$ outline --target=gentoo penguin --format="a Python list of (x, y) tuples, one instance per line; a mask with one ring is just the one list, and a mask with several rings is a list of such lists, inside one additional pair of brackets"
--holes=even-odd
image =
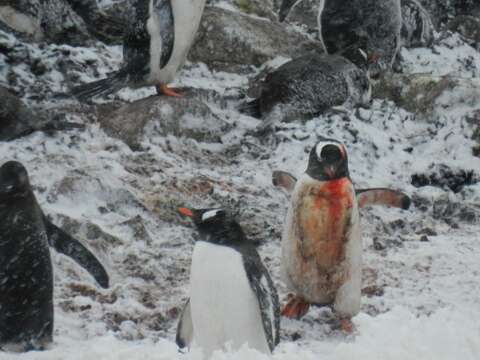
[(311, 151), (306, 171), (295, 184), (293, 189), (282, 238), (282, 264), (287, 286), (294, 295), (282, 310), (282, 315), (292, 318), (300, 318), (307, 312), (310, 304), (331, 305), (342, 321), (342, 327), (346, 330), (351, 330), (350, 318), (360, 311), (362, 242), (357, 201), (354, 188), (349, 176), (347, 152), (344, 145), (333, 139), (322, 138)]
[(80, 99), (86, 99), (98, 95), (103, 95), (115, 92), (126, 86), (137, 87), (156, 85), (157, 92), (169, 96), (181, 96), (173, 90), (167, 87), (179, 69), (183, 66), (198, 29), (206, 0), (136, 0), (133, 5), (134, 17), (127, 30), (123, 47), (123, 64), (120, 70), (112, 73), (105, 79), (86, 84), (73, 89), (73, 94)]
[(249, 243), (241, 227), (228, 212), (222, 209), (210, 209), (194, 210), (180, 207), (179, 212), (193, 220), (199, 232), (199, 238), (196, 242), (193, 254), (190, 275), (190, 297), (185, 306), (178, 325), (176, 342), (181, 349), (192, 344), (192, 342), (203, 349), (204, 353), (208, 356), (218, 349), (225, 349), (225, 345), (229, 344), (236, 350), (244, 344), (261, 352), (270, 353), (279, 342), (279, 333), (280, 311), (277, 292), (269, 273), (253, 245)]
[(105, 288), (109, 286), (109, 278), (103, 266), (84, 246), (49, 221), (41, 210), (31, 189), (26, 169), (18, 162), (10, 161), (0, 167), (0, 244), (0, 349), (9, 351), (43, 350), (52, 340), (54, 316), (53, 303), (53, 274), (49, 246), (70, 257), (92, 274), (101, 286)]
[[(401, 7), (400, 0), (319, 0), (318, 25), (320, 39), (324, 46), (330, 54), (338, 53), (343, 55), (360, 67), (364, 67), (365, 61), (358, 48), (365, 52), (368, 60), (368, 68), (372, 76), (377, 76), (383, 71), (391, 68), (400, 47), (400, 35), (402, 24)], [(289, 10), (299, 1), (291, 0), (283, 0), (280, 10), (280, 18), (284, 19), (288, 14)]]
[(317, 115), (335, 106), (351, 107), (369, 103), (371, 98), (371, 87), (367, 73), (362, 70), (345, 58), (337, 55), (330, 55), (313, 52), (287, 62), (267, 75), (261, 86), (260, 97), (242, 106), (240, 110), (250, 115), (260, 118), (267, 118), (272, 115), (280, 117), (282, 121), (291, 121), (298, 118), (304, 118)]
[(5, 88), (0, 86), (0, 141), (10, 141), (30, 134), (36, 131), (50, 132), (85, 128), (82, 124), (66, 122), (63, 119), (55, 117), (46, 118), (45, 116), (34, 114), (21, 100), (11, 93)]
[[(357, 189), (355, 190), (358, 206), (360, 208), (373, 205), (383, 205), (383, 206), (400, 208), (406, 210), (410, 207), (411, 203), (410, 197), (402, 192), (386, 188), (369, 188), (367, 189)], [(274, 171), (272, 174), (272, 182), (274, 186), (283, 188), (290, 194), (292, 193), (295, 187), (297, 180), (292, 174), (282, 171)]]

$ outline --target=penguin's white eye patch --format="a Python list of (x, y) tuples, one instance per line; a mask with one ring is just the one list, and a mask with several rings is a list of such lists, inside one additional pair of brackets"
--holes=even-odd
[(222, 211), (222, 209), (216, 209), (205, 212), (202, 216), (202, 221), (205, 221), (216, 216), (218, 213)]
[(318, 159), (321, 160), (322, 158), (321, 154), (324, 147), (328, 145), (332, 145), (338, 147), (340, 151), (343, 155), (345, 155), (345, 151), (343, 145), (338, 143), (331, 142), (325, 141), (327, 142), (321, 142), (316, 145), (316, 154)]

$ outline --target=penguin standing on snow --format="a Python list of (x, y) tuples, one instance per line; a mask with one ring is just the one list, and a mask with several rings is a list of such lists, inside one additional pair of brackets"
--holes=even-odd
[(117, 91), (126, 86), (139, 87), (154, 85), (159, 93), (169, 96), (181, 96), (173, 90), (167, 87), (168, 83), (172, 82), (178, 70), (183, 66), (198, 29), (206, 0), (136, 0), (133, 6), (134, 13), (133, 20), (127, 27), (123, 50), (123, 64), (120, 70), (112, 73), (105, 79), (79, 86), (73, 89), (73, 95), (82, 100), (99, 95), (106, 95)]
[(87, 270), (105, 289), (109, 284), (109, 277), (101, 263), (82, 245), (48, 220), (39, 206), (30, 186), (26, 169), (18, 162), (10, 161), (0, 167), (0, 246), (0, 350), (15, 351), (42, 350), (52, 341), (54, 315), (53, 308), (53, 272), (49, 249), (49, 244), (58, 251), (70, 257)]
[(224, 349), (226, 344), (230, 343), (235, 350), (245, 344), (261, 352), (270, 353), (279, 342), (279, 331), (280, 313), (278, 296), (272, 280), (255, 248), (246, 238), (239, 224), (223, 209), (192, 210), (180, 207), (179, 212), (193, 220), (200, 234), (200, 238), (196, 243), (193, 254), (190, 277), (190, 297), (185, 306), (178, 325), (176, 342), (181, 349), (194, 343), (203, 349), (208, 356), (218, 349)]
[(294, 294), (282, 310), (282, 315), (291, 318), (301, 318), (308, 310), (310, 304), (327, 305), (333, 304), (333, 309), (340, 316), (342, 327), (345, 331), (352, 331), (350, 318), (358, 313), (360, 309), (361, 283), (362, 242), (357, 201), (354, 188), (349, 176), (347, 153), (344, 145), (333, 139), (322, 138), (311, 151), (306, 172), (294, 185), (290, 205), (282, 238), (282, 264), (287, 286)]

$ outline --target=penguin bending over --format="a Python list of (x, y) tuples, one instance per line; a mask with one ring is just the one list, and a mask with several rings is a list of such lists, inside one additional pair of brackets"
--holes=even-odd
[(123, 46), (123, 63), (121, 69), (110, 74), (107, 78), (76, 87), (72, 91), (73, 95), (82, 100), (99, 95), (106, 95), (117, 91), (126, 86), (135, 87), (135, 88), (152, 85), (156, 86), (157, 92), (169, 96), (181, 96), (167, 86), (174, 78), (179, 69), (183, 66), (199, 26), (206, 0), (136, 0), (133, 5), (134, 14), (132, 21), (128, 24)]
[(347, 152), (343, 144), (333, 139), (322, 138), (311, 151), (306, 172), (294, 185), (290, 204), (282, 237), (282, 264), (287, 286), (294, 294), (282, 311), (282, 315), (291, 318), (301, 318), (308, 310), (310, 304), (327, 305), (333, 304), (333, 308), (342, 320), (342, 328), (346, 331), (351, 331), (352, 327), (349, 319), (360, 311), (361, 283), (362, 242), (357, 199), (354, 188), (349, 176)]
[[(386, 188), (369, 188), (367, 189), (356, 189), (355, 191), (359, 209), (360, 208), (373, 205), (383, 205), (383, 206), (400, 208), (406, 210), (410, 207), (411, 201), (410, 197), (402, 192)], [(282, 171), (274, 171), (272, 174), (272, 182), (274, 186), (283, 188), (290, 194), (293, 192), (297, 179), (290, 173)]]
[(215, 350), (224, 349), (229, 342), (236, 350), (244, 344), (261, 352), (270, 353), (279, 342), (280, 311), (277, 291), (269, 274), (253, 244), (249, 243), (239, 224), (224, 209), (211, 209), (193, 210), (180, 207), (179, 212), (183, 215), (191, 218), (197, 227), (200, 236), (195, 245), (192, 260), (190, 279), (190, 297), (187, 301), (179, 321), (176, 342), (181, 349), (194, 343), (203, 349), (208, 358)]
[(20, 162), (10, 161), (0, 167), (0, 248), (0, 350), (15, 351), (43, 350), (52, 340), (54, 320), (53, 297), (53, 272), (49, 246), (54, 247), (57, 251), (70, 257), (87, 270), (103, 288), (109, 287), (109, 277), (103, 266), (92, 253), (79, 242), (49, 221), (40, 208), (32, 191), (26, 170)]
[(267, 75), (261, 86), (261, 92), (258, 98), (241, 106), (240, 111), (259, 118), (266, 118), (271, 114), (280, 114), (283, 121), (291, 121), (297, 118), (304, 118), (318, 115), (336, 106), (353, 107), (359, 105), (367, 105), (371, 99), (371, 85), (367, 73), (342, 56), (322, 54), (313, 52), (289, 61)]

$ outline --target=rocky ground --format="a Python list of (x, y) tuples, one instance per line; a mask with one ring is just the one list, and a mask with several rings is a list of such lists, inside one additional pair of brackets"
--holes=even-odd
[[(480, 351), (480, 262), (480, 183), (480, 66), (478, 10), (473, 1), (432, 1), (427, 8), (432, 14), (432, 39), (422, 47), (402, 49), (395, 72), (376, 81), (372, 106), (344, 112), (333, 111), (309, 120), (277, 125), (274, 133), (256, 137), (254, 130), (262, 121), (238, 113), (237, 107), (255, 93), (255, 83), (268, 70), (319, 45), (315, 32), (308, 29), (309, 14), (283, 25), (276, 21), (277, 4), (272, 0), (210, 1), (188, 63), (174, 84), (185, 89), (185, 99), (171, 99), (155, 96), (153, 89), (125, 90), (108, 98), (83, 105), (67, 95), (72, 86), (103, 77), (120, 65), (121, 53), (115, 22), (101, 32), (93, 20), (111, 12), (126, 16), (124, 0), (89, 2), (98, 16), (85, 16), (72, 0), (62, 7), (63, 15), (52, 19), (48, 8), (31, 15), (51, 18), (47, 29), (39, 19), (36, 31), (13, 31), (9, 26), (0, 26), (0, 84), (9, 89), (39, 118), (59, 117), (86, 126), (82, 129), (58, 133), (37, 132), (10, 142), (0, 142), (0, 163), (14, 159), (25, 163), (41, 207), (54, 221), (89, 246), (107, 266), (112, 279), (110, 290), (99, 290), (89, 275), (68, 259), (51, 251), (55, 267), (55, 343), (49, 351), (18, 355), (0, 354), (0, 359), (175, 359), (201, 359), (199, 350), (179, 355), (174, 342), (177, 315), (188, 292), (189, 265), (195, 234), (191, 225), (176, 214), (178, 205), (200, 207), (223, 205), (236, 212), (249, 238), (259, 245), (259, 250), (284, 299), (287, 291), (280, 277), (280, 237), (289, 197), (271, 185), (271, 170), (285, 170), (297, 175), (304, 170), (308, 152), (321, 134), (344, 141), (349, 152), (351, 176), (357, 187), (385, 186), (405, 191), (414, 201), (410, 210), (367, 208), (362, 210), (364, 255), (362, 312), (355, 318), (356, 334), (347, 337), (334, 328), (329, 309), (313, 309), (302, 321), (282, 320), (282, 341), (272, 357), (280, 359), (344, 359), (359, 358), (398, 359), (476, 359)], [(237, 353), (216, 353), (215, 359), (267, 358), (247, 348)]]

